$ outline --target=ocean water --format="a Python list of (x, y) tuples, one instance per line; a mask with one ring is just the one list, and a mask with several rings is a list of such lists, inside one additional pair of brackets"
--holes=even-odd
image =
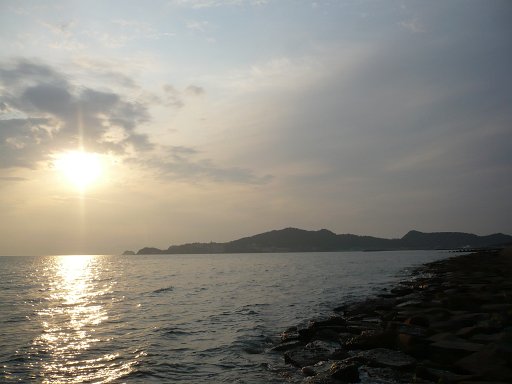
[(423, 263), (448, 257), (448, 253), (420, 251), (370, 252), (195, 255), (112, 256), (106, 255), (82, 256), (0, 257), (0, 383), (282, 383), (296, 380), (280, 354), (268, 352), (269, 348), (283, 330), (313, 317), (330, 313), (331, 309), (347, 301), (353, 301), (376, 293), (384, 287), (407, 277), (411, 269)]

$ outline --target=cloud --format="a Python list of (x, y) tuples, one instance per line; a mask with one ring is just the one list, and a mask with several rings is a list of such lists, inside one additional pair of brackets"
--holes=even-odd
[[(243, 164), (255, 163), (272, 170), (287, 199), (305, 207), (337, 206), (337, 221), (345, 212), (352, 211), (354, 219), (389, 223), (394, 228), (425, 218), (431, 227), (446, 228), (442, 221), (450, 217), (467, 218), (467, 226), (480, 227), (474, 209), (478, 207), (483, 216), (506, 224), (505, 212), (510, 205), (506, 194), (512, 192), (509, 174), (512, 167), (512, 139), (511, 120), (512, 83), (508, 68), (512, 67), (512, 56), (509, 49), (510, 24), (497, 24), (498, 16), (484, 6), (485, 18), (478, 15), (482, 10), (473, 8), (471, 12), (453, 9), (444, 16), (442, 8), (420, 18), (428, 26), (422, 34), (396, 28), (393, 21), (389, 21), (393, 34), (384, 35), (378, 41), (366, 42), (357, 56), (342, 44), (332, 44), (319, 61), (301, 60), (319, 65), (305, 65), (301, 77), (294, 74), (299, 68), (292, 59), (274, 60), (246, 71), (249, 76), (240, 76), (241, 90), (264, 88), (266, 99), (252, 97), (249, 111), (261, 111), (242, 121), (251, 121), (239, 137), (251, 137), (252, 141), (243, 147)], [(249, 98), (246, 92), (240, 92), (241, 97)], [(460, 11), (466, 14), (454, 18)]]
[(56, 40), (52, 40), (47, 44), (52, 48), (57, 49), (61, 49), (69, 51), (79, 51), (84, 49), (85, 45), (76, 39), (75, 29), (77, 24), (73, 19), (69, 21), (59, 23), (51, 23), (40, 21), (39, 24), (51, 32), (51, 36)]
[(107, 48), (114, 49), (123, 48), (138, 42), (150, 40), (153, 41), (164, 39), (172, 38), (176, 36), (175, 32), (164, 31), (157, 29), (151, 24), (135, 20), (117, 19), (112, 21), (108, 28), (96, 29), (98, 28), (84, 30), (82, 34), (95, 40), (100, 44)]
[(157, 40), (161, 38), (168, 37), (173, 37), (177, 34), (170, 32), (163, 32), (158, 30), (154, 28), (151, 24), (135, 20), (118, 19), (111, 22), (115, 25), (120, 27), (133, 38), (142, 38), (152, 40)]
[[(218, 166), (213, 160), (203, 157), (195, 148), (184, 146), (162, 146), (154, 144), (148, 135), (138, 132), (138, 128), (151, 121), (148, 104), (134, 100), (128, 100), (123, 94), (105, 89), (100, 90), (74, 83), (66, 74), (46, 65), (27, 60), (17, 60), (10, 63), (1, 63), (0, 68), (0, 107), (0, 168), (20, 167), (34, 169), (42, 162), (50, 161), (55, 153), (82, 147), (89, 151), (119, 155), (128, 162), (156, 172), (159, 177), (196, 182), (206, 180), (212, 182), (259, 183), (268, 182), (269, 176), (259, 177), (249, 169), (233, 166)], [(163, 88), (166, 103), (175, 107), (183, 107), (187, 98), (200, 97), (205, 92), (202, 87), (191, 85), (179, 90), (167, 83)], [(156, 97), (155, 106), (160, 103)]]
[(205, 90), (201, 87), (193, 85), (189, 85), (185, 90), (187, 94), (188, 94), (196, 96), (200, 96), (204, 94), (205, 92)]
[[(1, 167), (21, 167), (34, 168), (38, 162), (47, 160), (52, 153), (78, 147), (83, 145), (87, 150), (123, 154), (131, 150), (144, 151), (153, 147), (146, 135), (136, 132), (137, 128), (150, 120), (147, 105), (137, 101), (129, 100), (114, 91), (100, 90), (89, 88), (74, 84), (68, 80), (65, 74), (59, 72), (47, 65), (21, 59), (10, 63), (2, 63), (0, 67), (0, 78), (2, 114), (0, 121), (0, 131)], [(118, 140), (112, 140), (111, 130), (119, 130)]]
[(203, 88), (195, 85), (191, 85), (187, 86), (184, 90), (180, 90), (176, 89), (173, 85), (169, 84), (163, 84), (162, 88), (164, 92), (164, 103), (169, 106), (180, 108), (185, 107), (185, 102), (187, 97), (195, 97), (202, 96), (205, 92)]
[(416, 18), (411, 19), (403, 21), (399, 23), (400, 26), (405, 29), (411, 32), (416, 33), (422, 33), (426, 32), (425, 28), (421, 22)]
[(267, 4), (269, 0), (172, 0), (171, 4), (178, 6), (196, 8), (196, 9), (217, 7), (228, 6), (237, 6), (248, 5), (259, 6)]
[(257, 176), (252, 170), (239, 167), (225, 167), (215, 164), (212, 160), (199, 157), (200, 152), (192, 147), (180, 146), (161, 147), (161, 152), (158, 156), (154, 156), (136, 159), (132, 158), (130, 162), (144, 168), (157, 171), (159, 178), (163, 180), (171, 178), (177, 180), (193, 182), (207, 182), (230, 183), (253, 184), (263, 184), (269, 182), (273, 177), (269, 175)]
[(186, 27), (190, 30), (200, 32), (205, 32), (210, 29), (210, 23), (206, 21), (189, 21), (188, 23), (187, 21)]
[(137, 60), (133, 58), (129, 60), (123, 59), (100, 59), (82, 56), (74, 59), (72, 62), (72, 66), (76, 71), (94, 74), (94, 79), (100, 84), (109, 84), (113, 86), (118, 86), (140, 90), (140, 87), (131, 74), (131, 72), (138, 72), (146, 70), (150, 65), (149, 63)]
[(5, 181), (12, 181), (14, 182), (25, 181), (28, 179), (21, 177), (14, 177), (4, 176), (0, 176), (0, 180)]

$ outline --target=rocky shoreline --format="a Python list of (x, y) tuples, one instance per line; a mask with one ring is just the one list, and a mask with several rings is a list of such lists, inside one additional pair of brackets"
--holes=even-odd
[(311, 320), (306, 326), (292, 327), (281, 333), (280, 342), (271, 349), (274, 353), (282, 353), (286, 362), (299, 370), (304, 377), (304, 383), (367, 383), (384, 384), (407, 383), (462, 383), (484, 384), (512, 383), (512, 249), (485, 251), (455, 257), (427, 264), (417, 269), (409, 281), (404, 281), (391, 290), (386, 290), (376, 297), (360, 302), (347, 304), (335, 309), (335, 314), (327, 318)]

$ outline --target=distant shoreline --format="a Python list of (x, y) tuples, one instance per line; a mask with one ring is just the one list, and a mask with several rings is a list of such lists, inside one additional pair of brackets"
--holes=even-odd
[(137, 251), (124, 251), (124, 255), (171, 254), (211, 254), (234, 253), (276, 253), (303, 252), (378, 251), (423, 250), (468, 250), (494, 248), (512, 244), (512, 236), (500, 233), (484, 236), (459, 232), (441, 232), (425, 233), (413, 230), (409, 232), (400, 239), (389, 239), (349, 234), (337, 234), (325, 229), (310, 231), (294, 228), (285, 228), (255, 235), (224, 243), (190, 243), (179, 245), (172, 245), (166, 249), (161, 249), (153, 247), (144, 247)]

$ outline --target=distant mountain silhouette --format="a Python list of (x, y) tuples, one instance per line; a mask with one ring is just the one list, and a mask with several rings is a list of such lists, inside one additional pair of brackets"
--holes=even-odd
[(326, 229), (315, 231), (310, 231), (294, 228), (285, 228), (255, 235), (224, 243), (191, 243), (180, 245), (174, 245), (165, 250), (149, 247), (140, 249), (136, 254), (197, 254), (220, 253), (305, 252), (345, 251), (404, 250), (430, 250), (496, 247), (512, 243), (512, 237), (501, 233), (485, 236), (480, 236), (473, 234), (457, 232), (444, 232), (424, 233), (414, 230), (409, 232), (400, 239), (388, 239), (369, 236), (361, 236), (350, 234), (336, 234)]

